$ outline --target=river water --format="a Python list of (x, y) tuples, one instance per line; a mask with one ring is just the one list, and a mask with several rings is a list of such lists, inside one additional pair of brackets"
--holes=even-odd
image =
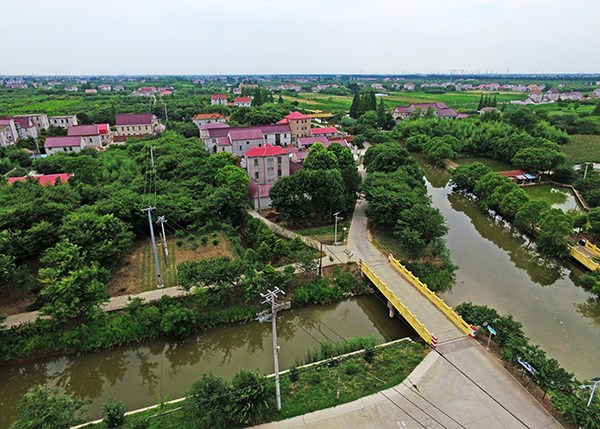
[[(88, 414), (90, 418), (99, 418), (101, 405), (112, 397), (122, 400), (128, 410), (136, 409), (166, 400), (182, 397), (201, 374), (211, 372), (229, 380), (240, 369), (258, 370), (265, 374), (273, 372), (273, 355), (271, 325), (254, 322), (241, 325), (228, 325), (197, 334), (180, 341), (162, 339), (118, 348), (104, 352), (87, 354), (79, 357), (71, 356), (54, 357), (0, 367), (0, 428), (7, 428), (15, 415), (17, 402), (30, 387), (40, 383), (59, 388), (61, 392), (91, 401)], [(280, 349), (280, 369), (286, 369), (294, 365), (297, 359), (305, 356), (308, 350), (319, 347), (317, 341), (341, 341), (332, 330), (344, 338), (373, 335), (383, 342), (416, 335), (401, 319), (389, 319), (386, 306), (374, 296), (365, 296), (332, 305), (310, 307), (279, 313), (277, 328)]]
[(435, 207), (441, 210), (449, 227), (447, 244), (455, 264), (460, 267), (456, 274), (457, 282), (452, 291), (443, 295), (444, 300), (454, 307), (467, 300), (495, 308), (501, 314), (511, 313), (517, 321), (522, 323), (527, 336), (546, 351), (550, 357), (556, 358), (564, 368), (583, 379), (600, 376), (600, 306), (581, 286), (577, 278), (583, 272), (581, 267), (571, 262), (561, 263), (541, 257), (534, 249), (535, 245), (517, 231), (499, 219), (495, 219), (480, 210), (474, 201), (465, 195), (454, 193), (447, 184), (451, 176), (447, 171), (430, 168), (419, 161), (426, 174), (428, 191)]

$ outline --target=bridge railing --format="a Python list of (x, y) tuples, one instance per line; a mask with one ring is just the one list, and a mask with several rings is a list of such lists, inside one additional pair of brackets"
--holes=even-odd
[(573, 246), (570, 250), (570, 255), (579, 262), (591, 271), (595, 271), (600, 268), (600, 264), (596, 263), (596, 262), (589, 258), (583, 253)]
[(424, 283), (403, 265), (391, 253), (388, 258), (392, 266), (418, 290), (426, 297), (443, 313), (463, 332), (468, 335), (472, 335), (471, 326), (447, 304), (424, 284)]
[(589, 241), (586, 241), (584, 246), (598, 257), (600, 257), (600, 249)]
[(402, 303), (388, 287), (373, 271), (367, 264), (361, 261), (360, 266), (362, 271), (383, 294), (386, 298), (419, 335), (422, 338), (429, 344), (430, 344), (435, 348), (437, 345), (437, 338), (427, 329), (423, 323), (419, 321), (415, 315)]

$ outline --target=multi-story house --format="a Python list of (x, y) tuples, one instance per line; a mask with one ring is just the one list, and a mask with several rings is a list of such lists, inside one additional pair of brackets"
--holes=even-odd
[(151, 113), (143, 113), (141, 114), (119, 114), (115, 115), (115, 137), (137, 137), (152, 136), (156, 135), (154, 127), (157, 122)]
[(18, 132), (19, 137), (25, 139), (30, 137), (35, 139), (38, 135), (36, 126), (33, 123), (29, 117), (23, 116), (18, 117), (14, 117), (13, 119)]
[(72, 126), (78, 125), (77, 117), (74, 115), (62, 115), (60, 116), (51, 116), (49, 119), (49, 125), (52, 126), (65, 128), (67, 129)]
[(225, 94), (215, 94), (211, 95), (211, 105), (227, 105), (227, 95)]
[(279, 179), (290, 175), (290, 159), (287, 151), (283, 147), (265, 144), (261, 146), (252, 148), (244, 154), (243, 166), (244, 166), (250, 179), (249, 193), (251, 197), (253, 206), (258, 210), (270, 207), (271, 203), (269, 196), (269, 192), (275, 182)]
[(44, 129), (47, 129), (50, 125), (48, 117), (46, 114), (28, 114), (26, 115), (15, 115), (15, 118), (26, 117), (35, 125), (37, 133)]
[(45, 141), (44, 146), (47, 155), (52, 155), (57, 153), (68, 152), (80, 152), (83, 147), (84, 147), (83, 138), (79, 136), (54, 136), (52, 137), (47, 137)]
[(251, 105), (251, 98), (249, 97), (235, 97), (234, 100), (234, 105), (238, 107), (250, 107)]
[(199, 128), (206, 124), (211, 123), (226, 123), (226, 117), (218, 113), (203, 113), (201, 114), (197, 114), (193, 117), (193, 121), (195, 125)]
[(11, 117), (6, 119), (0, 119), (0, 146), (7, 146), (12, 145), (16, 142), (19, 137), (18, 131), (15, 122)]
[(93, 125), (79, 125), (70, 127), (67, 132), (67, 136), (78, 136), (82, 138), (82, 143), (83, 147), (101, 147), (102, 143), (100, 133), (98, 128), (95, 124)]
[(278, 124), (287, 124), (290, 126), (292, 137), (292, 141), (295, 145), (299, 137), (311, 137), (311, 118), (309, 115), (303, 114), (297, 111), (294, 111), (287, 115), (285, 118), (278, 122)]
[(252, 148), (266, 144), (285, 146), (291, 144), (291, 130), (288, 124), (265, 125), (246, 127), (229, 127), (228, 125), (220, 123), (204, 124), (200, 129), (200, 136), (204, 141), (205, 149), (211, 153), (226, 151), (238, 156), (242, 156), (247, 151)]

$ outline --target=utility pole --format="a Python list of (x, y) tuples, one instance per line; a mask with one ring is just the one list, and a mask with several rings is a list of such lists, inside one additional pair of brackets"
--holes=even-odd
[(148, 219), (150, 228), (151, 240), (155, 263), (158, 287), (161, 288), (163, 287), (163, 282), (161, 274), (158, 255), (155, 237), (151, 212), (156, 208), (154, 207), (149, 207), (141, 210), (148, 213)]
[(165, 256), (165, 264), (168, 265), (168, 255), (169, 257), (167, 243), (164, 225), (167, 221), (164, 215), (162, 215), (157, 218), (157, 223), (161, 224), (162, 238), (163, 245)]
[(334, 239), (334, 243), (332, 244), (336, 245), (340, 244), (337, 240), (337, 229), (338, 221), (343, 219), (343, 217), (339, 216), (339, 213), (341, 212), (338, 212), (334, 214), (335, 220)]
[(578, 386), (582, 389), (586, 389), (587, 388), (591, 389), (591, 393), (587, 406), (590, 406), (592, 402), (595, 392), (597, 388), (598, 384), (600, 384), (600, 377), (596, 377), (589, 380), (593, 382), (593, 384), (589, 385), (582, 385)]
[(268, 289), (266, 294), (265, 292), (260, 294), (263, 299), (262, 304), (271, 304), (271, 310), (264, 311), (258, 314), (257, 321), (265, 322), (271, 319), (272, 323), (273, 348), (274, 352), (274, 370), (275, 374), (276, 396), (277, 410), (281, 411), (281, 397), (279, 375), (279, 364), (278, 357), (279, 347), (277, 343), (276, 321), (277, 315), (277, 311), (289, 307), (289, 302), (277, 304), (276, 299), (278, 294), (284, 294), (286, 293), (277, 287), (272, 291)]

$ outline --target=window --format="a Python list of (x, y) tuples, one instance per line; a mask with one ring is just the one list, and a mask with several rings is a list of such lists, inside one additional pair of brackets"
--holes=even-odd
[(242, 145), (240, 145), (239, 148), (240, 151), (244, 150), (242, 149)]
[(254, 161), (254, 166), (257, 167), (259, 163), (258, 158), (255, 158)]
[(280, 167), (278, 170), (278, 177), (281, 177), (282, 175), (282, 171)]
[(247, 145), (251, 142), (248, 141), (246, 141), (246, 145)]
[(259, 179), (259, 171), (256, 171), (255, 174), (255, 179)]
[(280, 157), (277, 158), (277, 162), (280, 166), (282, 163), (282, 158)]

